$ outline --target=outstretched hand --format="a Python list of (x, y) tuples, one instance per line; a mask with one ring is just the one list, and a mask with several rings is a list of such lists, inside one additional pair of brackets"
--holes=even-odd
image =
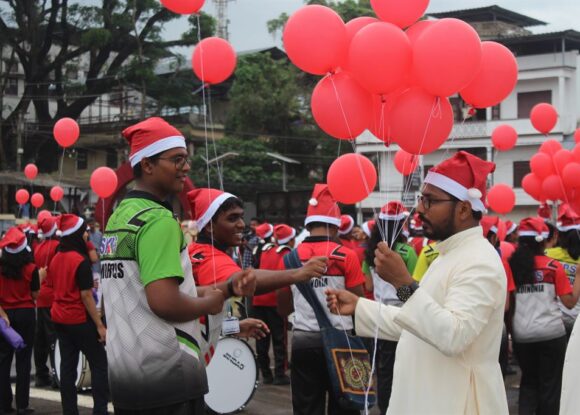
[(257, 281), (255, 272), (253, 268), (248, 268), (237, 274), (233, 277), (233, 284), (234, 294), (237, 296), (253, 296), (255, 292)]
[(355, 311), (359, 298), (358, 296), (346, 290), (328, 289), (324, 291), (327, 297), (327, 304), (330, 311), (334, 314), (345, 316), (353, 315)]

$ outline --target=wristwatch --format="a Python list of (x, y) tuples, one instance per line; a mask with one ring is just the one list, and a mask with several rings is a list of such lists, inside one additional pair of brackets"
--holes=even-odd
[(404, 285), (398, 288), (396, 292), (397, 296), (398, 297), (400, 301), (405, 302), (408, 300), (419, 287), (419, 286), (416, 281), (409, 285)]

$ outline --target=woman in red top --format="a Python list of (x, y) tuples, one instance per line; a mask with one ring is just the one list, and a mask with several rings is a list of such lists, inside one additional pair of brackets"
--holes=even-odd
[(86, 239), (86, 224), (82, 218), (71, 214), (63, 214), (59, 219), (59, 228), (62, 233), (57, 251), (48, 268), (49, 284), (54, 288), (54, 300), (51, 309), (51, 317), (54, 323), (61, 353), (60, 380), (60, 387), (63, 415), (78, 415), (76, 383), (78, 362), (80, 351), (87, 357), (91, 371), (91, 382), (94, 405), (93, 414), (107, 414), (108, 394), (107, 361), (104, 345), (106, 338), (106, 329), (98, 314), (92, 294), (93, 280), (91, 266), (87, 252)]
[(14, 330), (21, 335), (25, 343), (26, 347), (15, 352), (11, 345), (0, 336), (0, 413), (8, 413), (13, 412), (12, 406), (13, 396), (10, 381), (10, 374), (13, 357), (16, 353), (16, 369), (17, 373), (16, 390), (16, 405), (18, 415), (33, 412), (29, 407), (29, 398), (32, 346), (34, 342), (35, 326), (35, 301), (40, 285), (40, 281), (46, 274), (45, 268), (39, 271), (33, 261), (33, 257), (25, 235), (20, 229), (12, 227), (0, 242), (2, 253), (0, 260), (0, 305), (5, 312), (7, 319)]

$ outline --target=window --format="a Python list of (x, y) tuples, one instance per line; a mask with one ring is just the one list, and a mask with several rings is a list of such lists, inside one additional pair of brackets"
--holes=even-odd
[(483, 147), (478, 147), (480, 148), (464, 148), (460, 149), (460, 151), (464, 151), (473, 155), (483, 160), (487, 160), (487, 149)]
[[(454, 116), (454, 121), (458, 123), (466, 122), (481, 121), (486, 121), (486, 109), (471, 109), (461, 98), (457, 97), (450, 97), (449, 100), (451, 104), (453, 110)], [(469, 111), (474, 111), (473, 115), (469, 116)]]
[(117, 155), (117, 153), (115, 149), (107, 149), (106, 158), (106, 163), (107, 167), (114, 168), (116, 168), (118, 164)]
[(491, 119), (494, 120), (500, 120), (501, 118), (500, 105), (496, 105), (491, 108)]
[(15, 95), (17, 96), (19, 91), (18, 88), (18, 80), (13, 78), (8, 78), (6, 81), (4, 93), (7, 95)]
[(77, 149), (77, 156), (76, 161), (78, 170), (86, 170), (88, 167), (88, 157), (87, 150), (83, 149)]
[(522, 188), (521, 183), (523, 179), (527, 174), (531, 172), (530, 166), (528, 161), (514, 161), (513, 164), (513, 188)]
[(518, 119), (529, 119), (532, 108), (537, 104), (545, 102), (546, 103), (552, 103), (552, 90), (543, 91), (527, 92), (518, 93), (517, 97), (518, 105)]

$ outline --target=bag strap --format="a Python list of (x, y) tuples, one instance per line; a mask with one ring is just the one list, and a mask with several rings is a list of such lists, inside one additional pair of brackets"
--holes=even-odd
[[(320, 328), (329, 328), (333, 327), (316, 294), (309, 282), (302, 282), (294, 284), (307, 301), (313, 310), (317, 319)], [(286, 269), (294, 269), (302, 267), (302, 264), (299, 258), (297, 250), (295, 249), (288, 254), (284, 256), (284, 264)]]

